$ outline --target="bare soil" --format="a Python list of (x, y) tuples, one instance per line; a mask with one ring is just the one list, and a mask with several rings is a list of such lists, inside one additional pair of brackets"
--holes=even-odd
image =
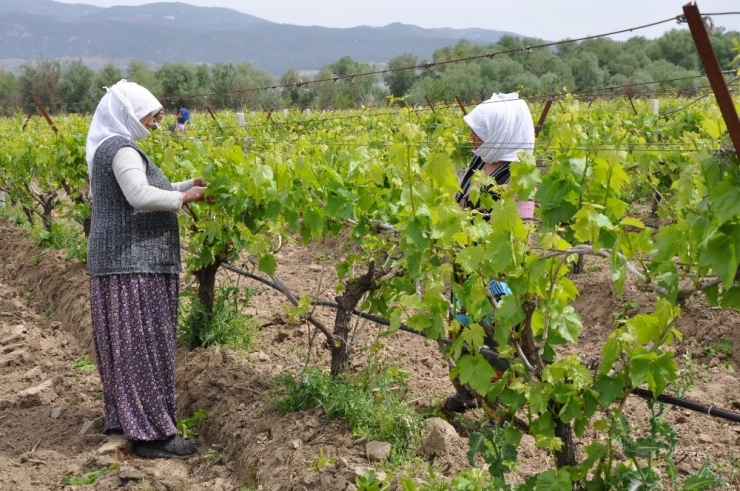
[[(248, 279), (238, 280), (258, 290), (245, 308), (260, 329), (252, 354), (239, 354), (221, 347), (177, 352), (177, 390), (179, 418), (191, 416), (197, 408), (207, 409), (209, 417), (198, 429), (203, 452), (189, 461), (147, 460), (136, 457), (123, 439), (103, 435), (101, 384), (95, 369), (77, 369), (84, 355), (94, 360), (88, 302), (88, 281), (82, 264), (68, 261), (62, 252), (41, 250), (28, 240), (26, 232), (0, 220), (0, 478), (0, 490), (61, 490), (64, 475), (79, 475), (110, 466), (115, 468), (85, 489), (224, 490), (351, 490), (356, 477), (371, 468), (384, 469), (368, 460), (364, 444), (343, 421), (326, 421), (321, 411), (278, 415), (267, 396), (274, 376), (302, 368), (310, 352), (310, 362), (328, 365), (329, 354), (319, 339), (308, 349), (313, 328), (289, 323), (286, 298), (278, 292)], [(678, 326), (686, 337), (676, 348), (678, 360), (689, 365), (694, 385), (686, 398), (733, 411), (740, 408), (737, 368), (740, 361), (740, 313), (716, 310), (698, 300), (688, 308)], [(626, 300), (631, 300), (629, 313), (651, 310), (655, 295), (628, 282), (622, 299), (614, 295), (609, 285), (608, 270), (601, 262), (587, 260), (584, 274), (573, 276), (582, 294), (575, 304), (585, 326), (577, 354), (596, 360), (613, 322), (613, 313), (622, 310)], [(699, 468), (708, 457), (728, 479), (730, 489), (737, 488), (740, 425), (673, 407), (667, 417), (679, 433), (679, 469), (685, 474)], [(412, 373), (407, 396), (420, 412), (438, 413), (443, 398), (453, 390), (446, 365), (435, 343), (404, 332), (384, 338), (383, 357)], [(310, 292), (314, 297), (333, 301), (335, 281), (333, 266), (342, 247), (336, 241), (306, 247), (286, 245), (278, 258), (280, 275), (292, 290)], [(439, 475), (452, 476), (467, 466), (467, 427), (484, 416), (480, 410), (449, 419), (458, 430), (444, 454), (431, 461)], [(524, 438), (516, 480), (522, 480), (550, 463), (551, 457), (536, 449), (531, 439)], [(379, 327), (369, 323), (351, 364), (361, 368), (367, 361), (365, 346), (374, 339)], [(627, 414), (633, 421), (646, 421), (646, 403), (635, 396), (627, 403)], [(334, 311), (318, 308), (314, 315), (327, 325), (333, 326)], [(730, 341), (734, 347), (729, 357), (713, 349), (722, 340)], [(337, 460), (319, 470), (311, 470), (320, 454)], [(223, 281), (236, 281), (232, 274), (223, 273)]]

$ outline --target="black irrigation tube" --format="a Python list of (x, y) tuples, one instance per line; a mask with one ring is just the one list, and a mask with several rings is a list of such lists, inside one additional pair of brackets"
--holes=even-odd
[[(651, 391), (641, 388), (632, 388), (632, 394), (647, 400), (655, 401), (679, 407), (711, 416), (720, 418), (735, 422), (740, 422), (740, 413), (730, 411), (694, 402), (665, 394), (654, 395)], [(280, 291), (276, 284), (266, 279), (225, 263), (221, 266), (237, 274), (253, 279), (274, 289)], [(361, 318), (369, 320), (385, 326), (390, 326), (390, 322), (384, 318), (355, 309), (352, 313)], [(484, 348), (479, 350), (480, 354), (491, 362), (495, 362), (499, 359), (499, 355), (496, 351)], [(312, 305), (327, 307), (335, 309), (339, 307), (336, 302), (324, 301), (311, 301)], [(399, 330), (427, 338), (426, 334), (401, 324)], [(454, 342), (450, 339), (442, 337), (439, 341), (448, 346)]]

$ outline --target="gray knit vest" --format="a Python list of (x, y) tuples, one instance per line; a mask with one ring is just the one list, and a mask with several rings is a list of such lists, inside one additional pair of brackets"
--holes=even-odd
[(92, 168), (91, 184), (92, 190), (92, 223), (88, 242), (87, 273), (93, 276), (140, 273), (179, 273), (181, 269), (178, 221), (176, 212), (135, 210), (127, 201), (115, 177), (112, 166), (116, 152), (125, 147), (132, 147), (140, 153), (146, 166), (146, 175), (149, 185), (166, 190), (173, 190), (171, 183), (138, 147), (130, 140), (119, 135), (104, 141), (95, 152)]

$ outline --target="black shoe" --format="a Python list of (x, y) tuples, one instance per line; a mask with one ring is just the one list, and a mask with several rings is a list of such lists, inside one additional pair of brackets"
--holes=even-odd
[(134, 451), (136, 455), (146, 458), (155, 458), (188, 459), (198, 453), (199, 445), (187, 441), (176, 435), (174, 435), (163, 440), (144, 441), (140, 440), (135, 442)]
[(477, 402), (475, 398), (467, 399), (457, 393), (454, 393), (446, 398), (444, 405), (444, 409), (453, 412), (462, 413), (470, 409), (474, 409), (478, 407)]

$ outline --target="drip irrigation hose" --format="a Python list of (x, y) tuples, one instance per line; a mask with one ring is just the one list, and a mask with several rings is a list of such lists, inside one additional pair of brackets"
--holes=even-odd
[(663, 394), (659, 394), (656, 398), (650, 390), (640, 388), (633, 388), (632, 393), (646, 400), (654, 400), (662, 403), (680, 407), (712, 416), (736, 422), (740, 422), (740, 414), (722, 409), (713, 406), (709, 406), (671, 396)]
[[(633, 388), (631, 393), (646, 400), (656, 401), (690, 410), (711, 416), (735, 422), (740, 422), (740, 414), (712, 406), (710, 406), (663, 394), (656, 396), (649, 390), (641, 388)], [(276, 283), (225, 263), (221, 266), (235, 273), (255, 280), (279, 291)], [(359, 317), (372, 321), (385, 326), (390, 326), (390, 322), (384, 318), (355, 309), (352, 312)], [(495, 363), (499, 358), (499, 354), (493, 350), (482, 348), (478, 352), (491, 363)], [(311, 301), (312, 305), (327, 307), (336, 309), (340, 306), (335, 302), (325, 301)], [(426, 334), (401, 324), (399, 330), (427, 338)], [(450, 339), (442, 337), (439, 341), (448, 346), (454, 342)], [(469, 352), (464, 346), (463, 351)]]

